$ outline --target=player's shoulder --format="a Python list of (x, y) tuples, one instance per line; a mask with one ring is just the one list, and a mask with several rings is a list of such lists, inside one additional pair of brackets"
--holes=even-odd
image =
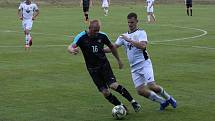
[(38, 5), (34, 2), (31, 2), (32, 7), (33, 6), (37, 6)]
[(77, 36), (81, 36), (79, 37), (86, 35), (88, 33), (86, 31), (82, 31), (78, 33)]
[(100, 31), (98, 34), (102, 36), (107, 36), (108, 37), (107, 33)]
[(141, 33), (145, 33), (147, 32), (143, 29), (139, 29), (135, 32)]

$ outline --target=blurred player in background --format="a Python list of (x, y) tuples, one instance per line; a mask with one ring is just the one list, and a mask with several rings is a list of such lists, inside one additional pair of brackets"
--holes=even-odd
[(147, 11), (147, 17), (148, 23), (151, 23), (152, 22), (151, 17), (153, 20), (154, 23), (156, 21), (154, 13), (154, 6), (153, 8), (154, 4), (154, 0), (146, 0), (147, 7), (146, 5)]
[(185, 4), (187, 9), (187, 14), (188, 16), (192, 16), (192, 0), (185, 0)]
[(85, 23), (89, 23), (89, 7), (93, 6), (92, 5), (92, 0), (80, 0), (80, 6), (82, 6), (85, 19), (84, 20)]
[(139, 111), (141, 106), (136, 102), (127, 90), (126, 88), (121, 85), (117, 83), (116, 79), (112, 71), (112, 69), (108, 60), (103, 50), (104, 46), (105, 45), (109, 47), (112, 53), (116, 59), (119, 65), (120, 70), (123, 66), (123, 65), (118, 55), (118, 53), (116, 49), (110, 41), (106, 34), (102, 32), (100, 32), (100, 22), (97, 20), (92, 20), (94, 21), (90, 21), (89, 29), (80, 33), (75, 37), (73, 42), (68, 48), (68, 50), (71, 54), (76, 55), (79, 51), (77, 47), (79, 47), (82, 51), (88, 71), (93, 80), (94, 84), (96, 85), (98, 89), (109, 102), (116, 106), (117, 105), (122, 105), (125, 107), (110, 91), (109, 88), (113, 89), (114, 90), (119, 93), (131, 103), (135, 111), (137, 112)]
[(110, 0), (101, 0), (102, 2), (102, 7), (104, 11), (104, 15), (107, 16), (108, 14), (109, 9), (108, 11), (108, 9), (110, 4)]
[[(137, 28), (138, 19), (137, 18), (137, 14), (135, 13), (129, 13), (127, 17), (128, 24), (129, 30), (125, 33), (120, 36), (116, 41), (114, 45), (117, 48), (123, 46), (126, 52), (130, 65), (133, 82), (138, 94), (147, 98), (160, 104), (160, 109), (161, 111), (165, 109), (170, 103), (174, 109), (178, 105), (176, 104), (176, 100), (165, 91), (164, 88), (157, 84), (156, 83), (154, 79), (154, 75), (153, 70), (152, 63), (146, 49), (148, 42), (147, 35), (145, 31)], [(104, 51), (106, 52), (110, 52), (110, 48), (105, 48)]]
[(27, 50), (32, 44), (32, 38), (30, 34), (30, 30), (31, 30), (33, 24), (33, 20), (35, 20), (39, 13), (39, 11), (38, 6), (34, 3), (30, 1), (32, 0), (25, 0), (24, 2), (20, 3), (20, 5), (18, 9), (18, 16), (21, 21), (22, 19), (22, 26), (24, 30), (25, 36), (25, 49)]

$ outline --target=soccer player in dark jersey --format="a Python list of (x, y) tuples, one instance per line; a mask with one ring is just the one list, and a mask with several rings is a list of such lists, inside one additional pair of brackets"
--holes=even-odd
[[(185, 0), (185, 2), (187, 9), (187, 15), (190, 16), (188, 15), (192, 16), (192, 0)], [(189, 14), (189, 12), (190, 12), (190, 13)]]
[(92, 0), (80, 0), (80, 6), (82, 6), (84, 14), (85, 20), (84, 18), (85, 23), (88, 23), (89, 21), (89, 7), (92, 6)]
[(68, 48), (68, 50), (71, 54), (76, 55), (79, 51), (80, 50), (76, 47), (80, 47), (81, 50), (83, 54), (86, 64), (87, 69), (94, 82), (98, 89), (108, 101), (114, 105), (122, 105), (127, 109), (110, 91), (109, 88), (110, 88), (119, 93), (131, 103), (136, 113), (137, 112), (139, 111), (141, 107), (132, 97), (125, 87), (124, 87), (116, 82), (116, 79), (112, 71), (112, 69), (103, 49), (105, 45), (109, 47), (112, 53), (116, 59), (119, 65), (120, 70), (123, 66), (123, 65), (118, 55), (118, 53), (116, 49), (110, 41), (105, 33), (101, 32), (100, 31), (100, 22), (97, 20), (92, 20), (94, 21), (90, 21), (89, 29), (88, 31), (84, 31), (80, 33), (75, 37), (73, 42)]

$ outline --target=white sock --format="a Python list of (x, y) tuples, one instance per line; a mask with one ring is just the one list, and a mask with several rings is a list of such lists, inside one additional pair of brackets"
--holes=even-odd
[(161, 92), (159, 94), (163, 97), (168, 100), (169, 98), (170, 100), (170, 96), (161, 86), (160, 89), (161, 87)]
[(104, 13), (107, 14), (108, 14), (108, 9), (106, 8), (104, 8)]
[(155, 92), (151, 91), (150, 94), (149, 99), (156, 102), (160, 103), (164, 103), (165, 101), (166, 100), (156, 94)]
[(137, 102), (133, 99), (130, 103), (132, 103)]
[(150, 15), (147, 15), (148, 22), (150, 22)]
[(153, 13), (152, 16), (154, 20), (155, 21), (156, 21), (155, 16)]
[(26, 34), (25, 39), (25, 44), (28, 45), (29, 41), (29, 35)]

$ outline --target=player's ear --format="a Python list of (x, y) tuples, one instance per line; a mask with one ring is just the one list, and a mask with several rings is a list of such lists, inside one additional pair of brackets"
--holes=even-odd
[(139, 22), (138, 19), (135, 21)]

